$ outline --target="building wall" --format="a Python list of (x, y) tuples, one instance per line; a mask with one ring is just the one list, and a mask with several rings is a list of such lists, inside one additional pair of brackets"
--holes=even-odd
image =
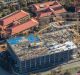
[(58, 53), (45, 56), (43, 56), (36, 58), (28, 60), (23, 59), (25, 60), (24, 61), (20, 61), (20, 64), (19, 62), (18, 67), (15, 67), (15, 70), (21, 71), (22, 73), (31, 72), (29, 73), (33, 72), (34, 73), (48, 70), (52, 68), (54, 68), (58, 66), (63, 63), (67, 62), (72, 59), (73, 50), (69, 50), (71, 51), (66, 51)]

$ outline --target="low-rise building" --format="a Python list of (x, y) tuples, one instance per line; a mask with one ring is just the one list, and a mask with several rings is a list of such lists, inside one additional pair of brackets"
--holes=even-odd
[(2, 18), (0, 18), (0, 25), (5, 26), (11, 26), (8, 24), (10, 24), (25, 17), (29, 15), (28, 13), (22, 10), (18, 10), (20, 11), (16, 11)]
[(41, 23), (41, 22), (45, 21), (43, 22), (48, 22), (46, 23), (45, 24), (46, 24), (50, 22), (54, 20), (51, 20), (54, 18), (52, 17), (59, 15), (57, 14), (61, 14), (67, 12), (61, 4), (57, 1), (49, 1), (47, 2), (35, 4), (32, 4), (30, 7), (32, 13), (36, 14), (37, 19), (40, 21), (41, 25), (42, 24), (44, 23)]
[[(53, 12), (48, 10), (50, 9), (48, 8), (51, 8), (54, 12), (54, 14), (60, 14), (66, 12), (66, 11), (62, 5), (57, 1), (47, 1), (49, 2), (35, 4), (31, 5), (32, 8), (31, 8), (33, 12), (37, 13), (35, 14), (39, 14), (43, 15), (44, 16), (40, 16), (42, 17), (47, 16), (49, 12)], [(46, 14), (47, 11), (47, 15), (45, 15), (42, 14)], [(45, 13), (43, 13), (43, 12), (44, 12)]]
[(14, 35), (26, 30), (27, 30), (38, 25), (38, 24), (37, 20), (33, 19), (31, 19), (29, 20), (24, 23), (17, 26), (15, 26), (9, 29), (11, 29), (12, 36), (13, 35)]
[(35, 26), (39, 24), (38, 23), (34, 18), (30, 18), (30, 17), (29, 13), (26, 12), (22, 10), (21, 10), (14, 12), (9, 15), (6, 16), (0, 19), (0, 23), (2, 30), (2, 36), (4, 34), (9, 36), (10, 34), (10, 36), (13, 35), (17, 34), (23, 31)]

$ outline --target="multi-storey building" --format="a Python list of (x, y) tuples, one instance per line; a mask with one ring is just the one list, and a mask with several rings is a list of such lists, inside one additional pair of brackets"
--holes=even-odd
[(70, 38), (70, 34), (69, 32), (65, 30), (60, 30), (62, 31), (57, 32), (59, 31), (48, 33), (43, 34), (39, 39), (39, 36), (35, 36), (34, 34), (30, 34), (27, 36), (18, 37), (9, 39), (8, 41), (7, 39), (8, 46), (8, 50), (10, 54), (12, 59), (14, 59), (15, 64), (13, 64), (14, 71), (15, 71), (22, 74), (22, 75), (26, 75), (28, 73), (28, 75), (29, 75), (29, 73), (34, 73), (48, 70), (52, 68), (56, 68), (55, 67), (60, 65), (61, 64), (65, 63), (72, 59), (73, 55), (77, 52), (76, 50), (77, 48), (75, 44), (70, 40), (67, 38)]

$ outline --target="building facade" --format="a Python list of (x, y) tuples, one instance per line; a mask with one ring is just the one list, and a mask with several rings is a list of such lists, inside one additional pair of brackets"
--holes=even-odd
[[(28, 40), (27, 37), (22, 37), (18, 38), (20, 37), (16, 38), (10, 39), (7, 41), (9, 49), (8, 51), (10, 52), (12, 59), (14, 59), (15, 63), (13, 66), (15, 71), (22, 74), (22, 75), (26, 75), (26, 73), (36, 73), (46, 71), (52, 68), (54, 68), (62, 64), (67, 62), (72, 59), (72, 56), (75, 52), (77, 47), (76, 46), (72, 41), (68, 41), (62, 44), (59, 44), (54, 41), (55, 42), (54, 44), (52, 39), (52, 42), (49, 43), (48, 41), (41, 41), (41, 38), (39, 41), (39, 38), (35, 38), (35, 39), (32, 37), (28, 37)], [(33, 44), (33, 45), (30, 44), (34, 43)], [(34, 41), (31, 40), (33, 39)]]

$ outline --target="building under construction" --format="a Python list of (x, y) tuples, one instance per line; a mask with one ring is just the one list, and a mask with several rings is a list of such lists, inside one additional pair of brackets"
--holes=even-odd
[[(58, 66), (69, 61), (69, 60), (73, 59), (77, 52), (77, 47), (80, 47), (80, 34), (78, 33), (79, 31), (79, 15), (78, 18), (77, 16), (75, 22), (73, 19), (75, 19), (75, 17), (75, 16), (76, 15), (67, 13), (66, 10), (56, 1), (50, 1), (52, 2), (48, 2), (41, 5), (42, 4), (34, 4), (31, 6), (37, 5), (38, 9), (40, 6), (40, 10), (37, 12), (35, 9), (34, 11), (40, 14), (33, 18), (30, 18), (30, 17), (29, 13), (24, 12), (23, 10), (17, 11), (5, 17), (0, 19), (0, 24), (1, 30), (2, 28), (1, 34), (7, 34), (7, 31), (9, 31), (12, 37), (11, 36), (8, 40), (7, 38), (8, 52), (10, 53), (11, 57), (14, 61), (13, 65), (11, 62), (13, 71), (22, 75), (29, 75), (31, 73), (35, 73), (45, 71)], [(34, 32), (23, 35), (18, 35), (18, 36), (15, 34), (18, 34), (28, 30), (33, 30), (33, 27), (36, 27), (37, 30), (39, 27), (39, 30)], [(45, 18), (45, 22), (47, 23), (39, 24), (42, 22), (44, 22), (43, 18)], [(50, 18), (48, 19), (53, 21), (47, 21), (47, 15)], [(74, 18), (72, 18), (71, 17), (71, 16), (74, 17)], [(48, 10), (48, 11), (45, 10), (49, 9)], [(17, 36), (12, 36), (15, 35), (16, 35)], [(47, 12), (48, 14), (45, 13)], [(45, 6), (46, 4), (46, 8)], [(40, 21), (41, 19), (41, 22)]]
[(10, 53), (13, 60), (14, 58), (15, 64), (13, 65), (14, 69), (15, 71), (16, 69), (16, 72), (26, 75), (26, 73), (33, 73), (38, 72), (45, 71), (49, 69), (54, 68), (57, 66), (58, 66), (63, 63), (67, 62), (72, 59), (73, 59), (73, 55), (75, 55), (77, 48), (77, 47), (73, 42), (71, 39), (72, 39), (72, 36), (70, 32), (65, 29), (62, 30), (49, 33), (47, 33), (40, 35), (30, 34), (27, 36), (15, 37), (7, 40), (9, 50), (8, 50)]

